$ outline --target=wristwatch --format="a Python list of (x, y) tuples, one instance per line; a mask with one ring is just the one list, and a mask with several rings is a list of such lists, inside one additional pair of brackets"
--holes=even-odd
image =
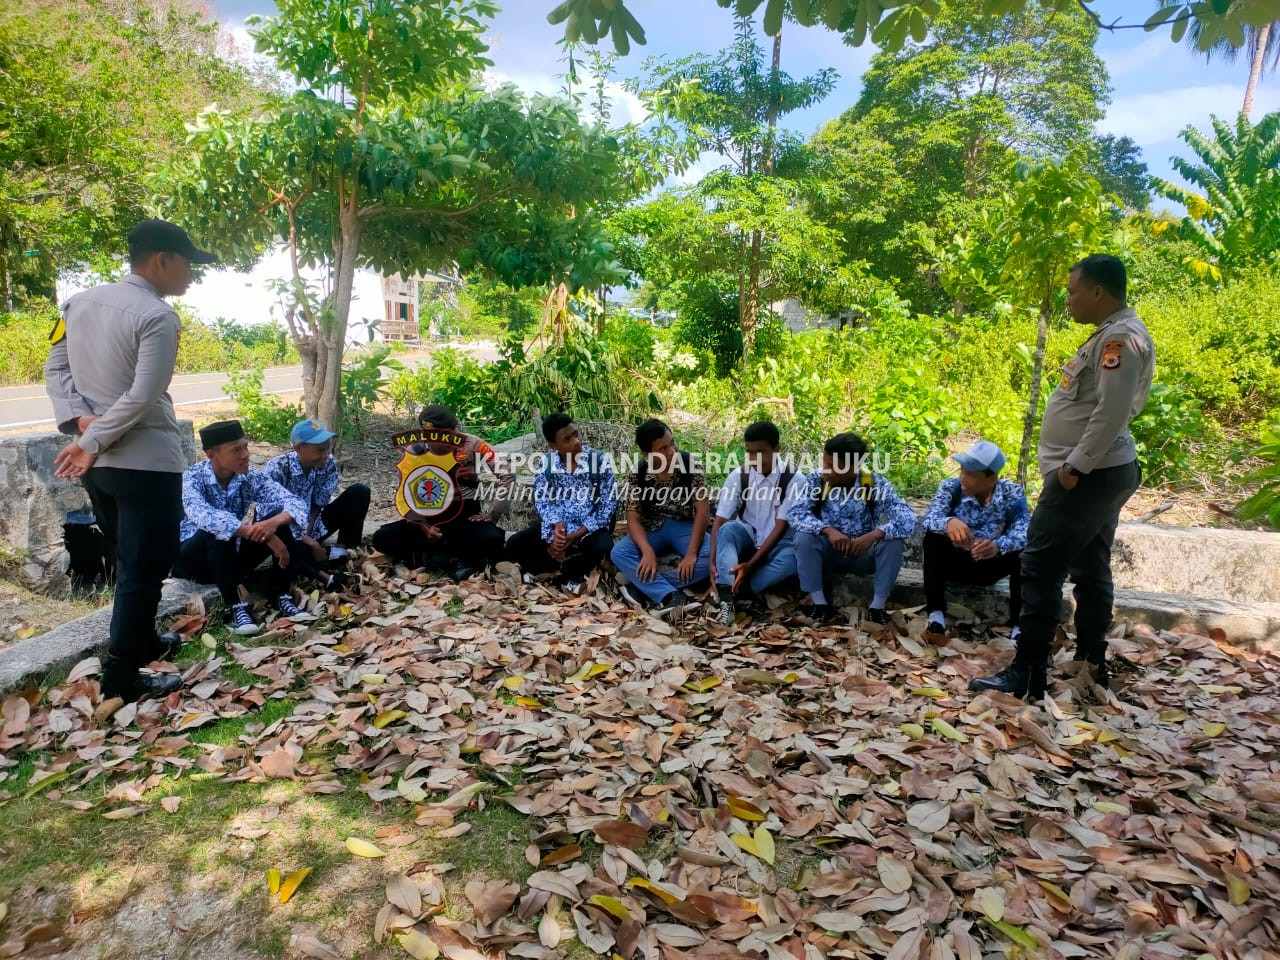
[(1062, 472), (1067, 475), (1078, 477), (1080, 475), (1078, 470), (1068, 463), (1064, 463), (1061, 468)]

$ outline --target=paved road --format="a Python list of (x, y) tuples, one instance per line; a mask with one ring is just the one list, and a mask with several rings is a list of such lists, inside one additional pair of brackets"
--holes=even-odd
[[(43, 383), (0, 389), (0, 431), (12, 431), (53, 425), (52, 407), (45, 393)], [(230, 378), (224, 373), (210, 373), (182, 375), (173, 378), (170, 393), (177, 407), (226, 400), (223, 388)], [(280, 395), (302, 392), (301, 366), (268, 368), (264, 373), (264, 388), (266, 392)], [(490, 343), (450, 344), (485, 361), (496, 360), (499, 354)], [(425, 361), (429, 353), (397, 356), (407, 366), (414, 367)]]

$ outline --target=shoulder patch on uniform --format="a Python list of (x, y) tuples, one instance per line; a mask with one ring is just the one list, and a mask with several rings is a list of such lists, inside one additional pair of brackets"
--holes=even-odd
[(56, 345), (66, 338), (65, 318), (59, 317), (50, 331), (48, 339), (51, 345)]
[(1102, 353), (1101, 368), (1108, 370), (1118, 369), (1121, 365), (1121, 362), (1124, 348), (1124, 341), (1114, 340), (1104, 343)]

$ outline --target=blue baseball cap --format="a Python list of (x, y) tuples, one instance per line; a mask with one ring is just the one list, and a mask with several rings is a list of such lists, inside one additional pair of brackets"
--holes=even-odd
[(971, 445), (967, 450), (953, 456), (963, 469), (979, 471), (983, 470), (999, 473), (1005, 464), (1006, 460), (1005, 456), (998, 446), (990, 441), (980, 440)]
[(319, 421), (307, 419), (299, 422), (291, 429), (290, 440), (291, 445), (306, 444), (321, 444), (335, 437), (335, 433), (326, 429)]

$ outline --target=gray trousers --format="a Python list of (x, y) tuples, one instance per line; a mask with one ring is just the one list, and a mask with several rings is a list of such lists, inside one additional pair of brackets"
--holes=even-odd
[(801, 589), (809, 594), (824, 590), (824, 583), (834, 579), (833, 574), (852, 573), (859, 576), (873, 576), (873, 594), (870, 607), (883, 609), (894, 586), (902, 563), (905, 540), (884, 538), (876, 541), (871, 550), (860, 556), (846, 556), (837, 552), (824, 535), (797, 531), (794, 537), (796, 563)]
[(1110, 558), (1120, 511), (1139, 485), (1142, 471), (1137, 462), (1095, 470), (1079, 477), (1077, 485), (1069, 491), (1062, 487), (1055, 472), (1048, 475), (1029, 527), (1027, 544), (1022, 553), (1022, 584), (1023, 606), (1015, 664), (1039, 670), (1048, 664), (1051, 644), (1061, 611), (1062, 587), (1068, 575), (1073, 580), (1076, 605), (1077, 658), (1099, 662), (1105, 657), (1106, 635), (1112, 621), (1114, 594)]

